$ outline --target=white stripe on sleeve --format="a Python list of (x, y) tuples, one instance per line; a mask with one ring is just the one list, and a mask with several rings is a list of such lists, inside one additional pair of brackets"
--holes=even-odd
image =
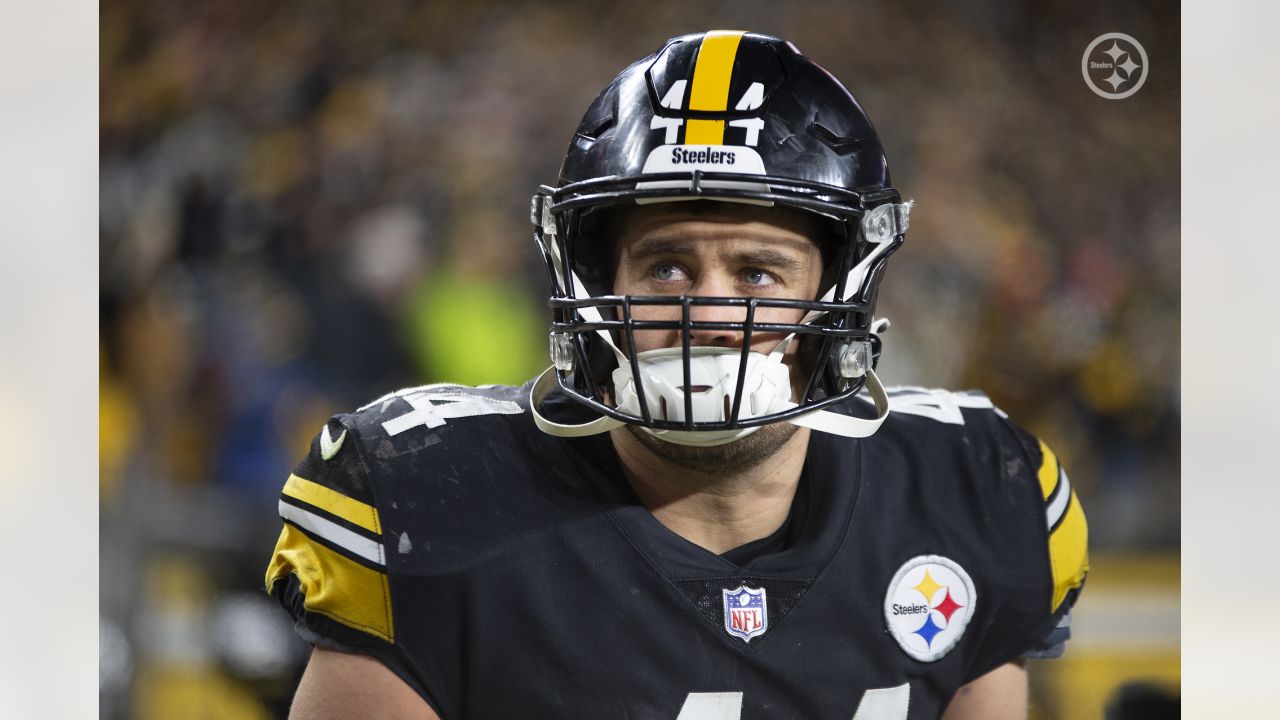
[(320, 537), (354, 554), (380, 566), (385, 566), (384, 550), (381, 543), (365, 537), (322, 517), (281, 500), (278, 504), (280, 518), (287, 519), (310, 533)]
[(1058, 486), (1052, 502), (1048, 507), (1046, 511), (1047, 528), (1052, 529), (1068, 508), (1071, 494), (1071, 488), (1066, 473), (1060, 466)]

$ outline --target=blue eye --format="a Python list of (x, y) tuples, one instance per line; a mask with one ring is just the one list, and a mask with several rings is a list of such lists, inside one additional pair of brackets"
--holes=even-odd
[(684, 274), (682, 269), (678, 265), (671, 263), (663, 263), (654, 267), (652, 273), (655, 278), (662, 281), (669, 281), (682, 279)]
[(759, 285), (768, 284), (772, 279), (769, 273), (758, 269), (749, 269), (744, 272), (743, 277), (747, 284), (754, 285)]

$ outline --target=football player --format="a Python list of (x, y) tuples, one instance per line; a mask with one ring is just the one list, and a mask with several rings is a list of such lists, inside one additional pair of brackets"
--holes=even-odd
[(787, 42), (760, 34), (717, 31), (679, 37), (623, 71), (588, 109), (570, 143), (558, 183), (534, 195), (531, 218), (552, 286), (551, 368), (524, 388), (435, 385), (399, 391), (326, 423), (278, 502), (284, 528), (267, 572), (267, 586), (315, 648), (293, 704), (295, 718), (650, 718), (664, 720), (1026, 718), (1025, 660), (1061, 653), (1070, 611), (1087, 573), (1085, 516), (1065, 474), (1050, 448), (1009, 421), (985, 396), (910, 388), (887, 392), (875, 374), (885, 323), (872, 317), (885, 259), (903, 243), (911, 208), (891, 185), (881, 141), (847, 88)]

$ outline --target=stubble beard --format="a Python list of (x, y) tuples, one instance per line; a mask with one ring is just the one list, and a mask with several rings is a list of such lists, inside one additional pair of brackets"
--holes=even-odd
[(799, 428), (793, 424), (784, 422), (765, 425), (755, 432), (735, 441), (715, 446), (687, 446), (663, 440), (635, 425), (627, 425), (626, 430), (640, 443), (655, 455), (681, 468), (716, 477), (728, 477), (757, 466), (776, 453), (792, 438)]

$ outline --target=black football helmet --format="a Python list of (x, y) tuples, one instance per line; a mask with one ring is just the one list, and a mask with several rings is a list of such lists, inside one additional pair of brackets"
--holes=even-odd
[[(909, 207), (892, 186), (882, 145), (865, 111), (839, 81), (784, 40), (750, 32), (716, 31), (671, 38), (660, 51), (624, 69), (591, 104), (571, 140), (555, 187), (542, 186), (532, 199), (531, 218), (551, 282), (551, 353), (553, 364), (534, 387), (535, 416), (543, 429), (560, 435), (585, 434), (627, 423), (688, 438), (698, 432), (732, 440), (744, 429), (786, 420), (842, 434), (870, 434), (821, 428), (816, 412), (852, 395), (871, 382), (881, 420), (888, 407), (873, 371), (881, 345), (872, 323), (877, 289), (887, 257), (903, 243)], [(618, 206), (693, 199), (785, 206), (821, 215), (830, 227), (834, 251), (825, 253), (824, 293), (813, 299), (624, 296), (611, 294), (611, 238), (601, 236), (599, 218)], [(677, 329), (683, 339), (684, 388), (690, 383), (691, 332), (702, 327), (743, 333), (736, 383), (720, 417), (694, 419), (689, 394), (684, 394), (685, 412), (660, 413), (641, 382), (632, 332), (647, 329)], [(749, 411), (743, 399), (752, 333), (782, 333), (799, 340), (807, 380), (789, 401)], [(596, 424), (560, 426), (536, 415), (536, 403), (557, 384), (569, 397), (604, 416)], [(690, 319), (690, 306), (717, 305), (745, 308), (743, 323), (700, 323)], [(757, 308), (782, 307), (805, 310), (803, 320), (792, 324), (755, 322)], [(681, 321), (636, 320), (631, 311), (640, 305), (671, 305), (681, 309)], [(618, 401), (612, 387), (630, 369), (638, 399), (628, 408)]]

